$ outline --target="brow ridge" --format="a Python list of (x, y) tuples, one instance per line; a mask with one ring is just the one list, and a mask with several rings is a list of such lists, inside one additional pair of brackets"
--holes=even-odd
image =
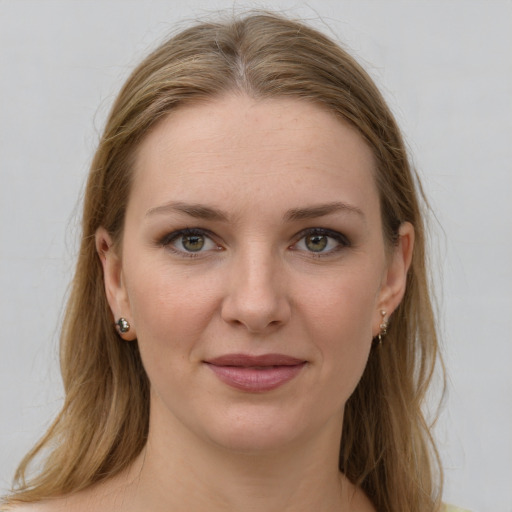
[(218, 209), (199, 204), (179, 202), (171, 202), (164, 205), (153, 208), (147, 211), (146, 216), (150, 216), (158, 214), (181, 213), (195, 218), (208, 220), (227, 221), (228, 217), (227, 214)]
[(315, 205), (307, 207), (295, 208), (288, 211), (285, 215), (285, 220), (290, 221), (305, 220), (324, 216), (339, 212), (343, 212), (353, 214), (360, 216), (364, 219), (364, 213), (359, 207), (342, 202), (331, 202), (331, 203)]
[[(145, 216), (150, 216), (159, 214), (180, 213), (199, 219), (221, 221), (228, 222), (228, 215), (220, 209), (200, 204), (179, 202), (171, 202), (148, 210)], [(329, 203), (290, 209), (285, 213), (284, 218), (285, 222), (290, 222), (311, 219), (333, 214), (339, 212), (343, 212), (360, 216), (364, 219), (364, 214), (361, 209), (353, 205), (338, 201)]]

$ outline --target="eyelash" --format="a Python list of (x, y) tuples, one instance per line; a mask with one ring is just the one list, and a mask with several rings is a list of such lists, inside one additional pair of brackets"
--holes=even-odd
[[(302, 250), (310, 257), (318, 258), (327, 257), (339, 252), (343, 249), (351, 246), (349, 239), (341, 233), (325, 228), (307, 228), (296, 235), (296, 241), (288, 247), (293, 251), (302, 251), (296, 248), (299, 243), (307, 237), (319, 236), (334, 240), (337, 244), (337, 246), (327, 251), (320, 251)], [(216, 246), (217, 250), (222, 250), (221, 246), (215, 242), (213, 234), (207, 230), (200, 228), (185, 228), (167, 234), (159, 240), (158, 245), (167, 248), (179, 256), (193, 258), (200, 257), (204, 251), (199, 250), (195, 251), (180, 250), (173, 247), (173, 243), (186, 236), (196, 236), (208, 239)]]
[(214, 240), (212, 235), (209, 231), (199, 228), (186, 228), (172, 232), (166, 235), (159, 241), (159, 245), (168, 249), (177, 255), (191, 258), (200, 257), (202, 252), (200, 250), (196, 252), (192, 251), (180, 250), (174, 247), (173, 248), (173, 243), (186, 236), (196, 236), (211, 240), (216, 246), (218, 250), (222, 248)]
[(300, 232), (297, 236), (296, 241), (291, 246), (292, 249), (296, 247), (299, 243), (307, 237), (319, 236), (334, 240), (337, 244), (337, 246), (327, 251), (320, 251), (318, 252), (305, 250), (309, 257), (321, 258), (331, 256), (346, 248), (351, 246), (349, 239), (344, 235), (336, 231), (324, 228), (309, 228)]

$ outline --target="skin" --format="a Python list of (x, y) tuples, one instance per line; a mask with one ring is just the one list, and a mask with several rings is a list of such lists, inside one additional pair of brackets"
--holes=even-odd
[[(107, 231), (99, 229), (95, 240), (104, 269), (107, 295), (114, 318), (125, 317), (132, 327), (123, 337), (128, 342), (137, 338), (151, 385), (150, 433), (146, 449), (128, 471), (64, 504), (77, 510), (93, 504), (99, 510), (162, 510), (374, 511), (370, 501), (338, 471), (337, 461), (344, 406), (360, 379), (385, 309), (389, 317), (403, 296), (414, 236), (411, 224), (403, 223), (398, 244), (388, 248), (383, 238), (379, 201), (374, 178), (375, 168), (372, 152), (357, 131), (316, 105), (294, 99), (257, 100), (234, 94), (177, 110), (157, 125), (139, 146), (136, 162), (134, 183), (127, 210), (121, 251), (116, 250)], [(290, 355), (305, 362), (297, 376), (269, 392), (249, 392), (233, 388), (219, 379), (205, 361), (230, 353)], [(192, 227), (201, 242), (190, 245), (177, 231)], [(336, 203), (338, 207), (329, 213), (310, 209)], [(223, 215), (204, 219), (204, 207)]]

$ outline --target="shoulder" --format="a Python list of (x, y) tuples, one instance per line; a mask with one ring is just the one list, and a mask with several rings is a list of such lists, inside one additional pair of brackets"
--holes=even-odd
[(469, 512), (468, 510), (457, 507), (453, 505), (445, 504), (442, 509), (442, 512)]

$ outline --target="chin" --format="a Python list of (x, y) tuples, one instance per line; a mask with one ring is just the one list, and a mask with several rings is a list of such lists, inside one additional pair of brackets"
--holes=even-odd
[(237, 428), (232, 428), (219, 433), (214, 433), (210, 435), (210, 440), (217, 446), (226, 450), (238, 453), (244, 453), (248, 455), (255, 455), (274, 452), (281, 449), (281, 450), (288, 445), (294, 445), (301, 436), (296, 432), (287, 432), (280, 429), (277, 431), (268, 427), (260, 428), (252, 426), (244, 426), (242, 425)]
[(210, 421), (208, 431), (204, 432), (211, 442), (220, 447), (235, 452), (244, 452), (252, 455), (275, 452), (287, 447), (294, 448), (299, 444), (301, 445), (318, 436), (326, 429), (334, 428), (341, 433), (342, 420), (343, 414), (337, 415), (330, 420), (318, 421), (311, 421), (315, 414), (307, 415), (303, 413), (287, 414), (283, 408), (276, 406), (268, 407), (261, 406), (245, 407), (224, 416), (221, 421)]

